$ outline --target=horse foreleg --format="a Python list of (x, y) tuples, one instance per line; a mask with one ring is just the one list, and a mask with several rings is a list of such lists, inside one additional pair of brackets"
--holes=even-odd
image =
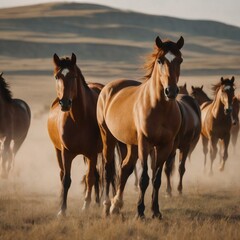
[(146, 141), (143, 136), (140, 136), (139, 138), (138, 151), (139, 159), (141, 163), (142, 168), (142, 172), (139, 181), (139, 189), (140, 187), (138, 203), (137, 208), (137, 215), (136, 217), (141, 219), (146, 217), (145, 216), (144, 213), (145, 209), (144, 198), (146, 190), (149, 184), (148, 168), (147, 161), (149, 151), (149, 147), (147, 142)]
[(128, 145), (127, 147), (128, 153), (127, 151), (127, 155), (124, 160), (121, 167), (120, 180), (116, 196), (113, 198), (111, 206), (110, 211), (111, 214), (115, 213), (119, 213), (120, 210), (123, 205), (123, 194), (125, 186), (126, 183), (128, 178), (133, 171), (135, 167), (136, 162), (138, 158), (137, 151), (137, 147), (135, 146)]
[(60, 210), (58, 214), (58, 216), (64, 216), (66, 215), (67, 203), (67, 199), (68, 191), (70, 187), (71, 183), (71, 169), (72, 161), (76, 155), (69, 152), (65, 149), (63, 149), (61, 153), (63, 168), (63, 174), (60, 173), (60, 177), (62, 178), (62, 190), (60, 199), (61, 201), (60, 205)]
[(175, 160), (176, 152), (172, 153), (174, 154), (171, 154), (166, 162), (165, 167), (165, 174), (167, 178), (167, 188), (166, 190), (167, 196), (172, 196), (172, 193), (171, 180), (170, 180), (173, 169), (174, 162)]
[(208, 150), (208, 139), (202, 135), (202, 143), (203, 147), (204, 159), (204, 172), (206, 169), (207, 156)]
[(228, 136), (227, 134), (223, 140), (223, 152), (222, 163), (219, 169), (221, 171), (223, 171), (225, 166), (225, 163), (228, 157), (228, 149), (230, 138), (230, 134), (228, 134)]
[(217, 149), (218, 151), (217, 147), (218, 139), (214, 138), (211, 138), (210, 143), (210, 156), (211, 160), (210, 171), (209, 175), (212, 176), (213, 174), (213, 163), (215, 159), (217, 154)]

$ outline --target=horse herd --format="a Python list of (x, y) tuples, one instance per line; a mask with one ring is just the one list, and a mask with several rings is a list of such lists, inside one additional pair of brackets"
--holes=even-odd
[[(219, 82), (212, 87), (214, 98), (210, 99), (203, 90), (203, 86), (199, 87), (193, 87), (190, 95), (187, 90), (186, 84), (180, 88), (177, 84), (180, 76), (180, 67), (183, 60), (181, 52), (184, 42), (183, 36), (176, 43), (169, 40), (163, 41), (157, 36), (154, 49), (145, 66), (146, 72), (144, 81), (126, 80), (116, 80), (104, 85), (97, 83), (87, 83), (79, 67), (74, 52), (71, 57), (59, 58), (55, 53), (53, 58), (57, 97), (51, 106), (48, 121), (48, 132), (54, 146), (60, 170), (60, 179), (62, 183), (61, 202), (59, 216), (65, 216), (67, 207), (67, 197), (71, 182), (71, 169), (72, 161), (77, 155), (82, 154), (88, 166), (87, 172), (85, 176), (86, 192), (84, 200), (83, 210), (87, 209), (91, 201), (91, 193), (94, 186), (97, 203), (100, 203), (100, 179), (103, 179), (103, 212), (105, 216), (119, 212), (123, 204), (123, 193), (128, 178), (135, 168), (138, 159), (141, 164), (141, 170), (139, 182), (139, 197), (137, 205), (137, 217), (141, 219), (145, 217), (144, 213), (145, 207), (144, 199), (146, 190), (149, 184), (148, 167), (148, 158), (150, 154), (152, 173), (152, 200), (151, 209), (153, 218), (162, 219), (158, 197), (161, 184), (161, 177), (164, 164), (167, 178), (167, 193), (171, 195), (171, 183), (170, 179), (177, 149), (179, 150), (179, 171), (180, 177), (178, 188), (180, 195), (183, 189), (182, 181), (185, 170), (185, 161), (192, 153), (201, 136), (205, 158), (205, 165), (209, 144), (211, 164), (210, 174), (213, 174), (212, 165), (217, 153), (217, 145), (220, 144), (221, 164), (220, 171), (224, 170), (225, 163), (228, 157), (228, 148), (230, 137), (236, 142), (239, 126), (238, 114), (239, 110), (239, 101), (235, 95), (234, 77), (227, 79), (221, 78)], [(1, 74), (0, 81), (0, 109), (1, 113), (0, 126), (0, 148), (2, 159), (2, 176), (6, 178), (13, 158), (26, 136), (30, 123), (30, 110), (26, 103), (18, 99), (12, 99), (10, 91)], [(119, 169), (116, 169), (116, 148), (120, 159)], [(102, 156), (102, 167), (98, 167), (98, 155)], [(113, 198), (111, 201), (109, 194), (111, 185), (113, 192)]]

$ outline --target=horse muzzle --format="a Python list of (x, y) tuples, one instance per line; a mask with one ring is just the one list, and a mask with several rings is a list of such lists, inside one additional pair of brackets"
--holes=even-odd
[(166, 88), (165, 87), (164, 93), (167, 100), (174, 100), (177, 96), (179, 92), (179, 88), (176, 86), (177, 87), (169, 86)]
[(224, 109), (225, 116), (226, 115), (228, 115), (232, 113), (232, 107), (231, 107)]
[(65, 112), (70, 111), (70, 110), (72, 106), (72, 100), (68, 99), (62, 99), (58, 101), (60, 102), (59, 103), (61, 107), (61, 111)]

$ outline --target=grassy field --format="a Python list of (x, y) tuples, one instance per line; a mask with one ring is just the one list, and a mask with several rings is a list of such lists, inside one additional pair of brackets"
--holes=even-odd
[(147, 195), (146, 202), (146, 221), (141, 221), (134, 218), (135, 214), (137, 195), (134, 191), (127, 191), (125, 198), (125, 203), (121, 215), (111, 217), (107, 219), (102, 218), (101, 213), (101, 208), (93, 204), (88, 213), (81, 212), (80, 208), (82, 203), (77, 197), (69, 197), (69, 203), (68, 216), (64, 219), (58, 219), (56, 216), (58, 200), (57, 196), (53, 194), (40, 194), (32, 192), (23, 192), (16, 184), (12, 183), (8, 187), (6, 192), (1, 183), (0, 206), (0, 239), (29, 239), (33, 240), (38, 239), (43, 239), (47, 240), (56, 239), (239, 239), (240, 233), (240, 194), (239, 189), (206, 189), (200, 192), (194, 188), (185, 195), (181, 197), (177, 196), (170, 198), (160, 197), (161, 207), (164, 219), (160, 221), (151, 219), (151, 212), (149, 211), (150, 201), (150, 194)]

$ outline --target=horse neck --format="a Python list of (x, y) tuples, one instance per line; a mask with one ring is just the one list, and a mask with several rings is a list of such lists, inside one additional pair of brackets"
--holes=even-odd
[(77, 69), (77, 94), (75, 99), (73, 99), (72, 113), (75, 114), (73, 115), (80, 114), (82, 118), (82, 116), (86, 115), (86, 114), (88, 110), (88, 100), (87, 96), (89, 91), (89, 89), (81, 72), (80, 69)]
[(163, 106), (165, 109), (166, 105), (171, 104), (172, 101), (166, 101), (165, 95), (164, 94), (164, 90), (163, 86), (161, 82), (161, 76), (159, 72), (158, 67), (159, 67), (157, 62), (156, 60), (154, 67), (151, 77), (145, 82), (146, 84), (146, 88), (145, 86), (146, 92), (144, 95), (146, 99), (147, 97), (152, 107), (154, 108), (157, 106)]
[(221, 101), (221, 94), (219, 90), (217, 91), (219, 92), (217, 92), (215, 97), (212, 103), (212, 111), (213, 115), (215, 118), (219, 118), (219, 116), (225, 116), (224, 111), (224, 106), (222, 102)]

